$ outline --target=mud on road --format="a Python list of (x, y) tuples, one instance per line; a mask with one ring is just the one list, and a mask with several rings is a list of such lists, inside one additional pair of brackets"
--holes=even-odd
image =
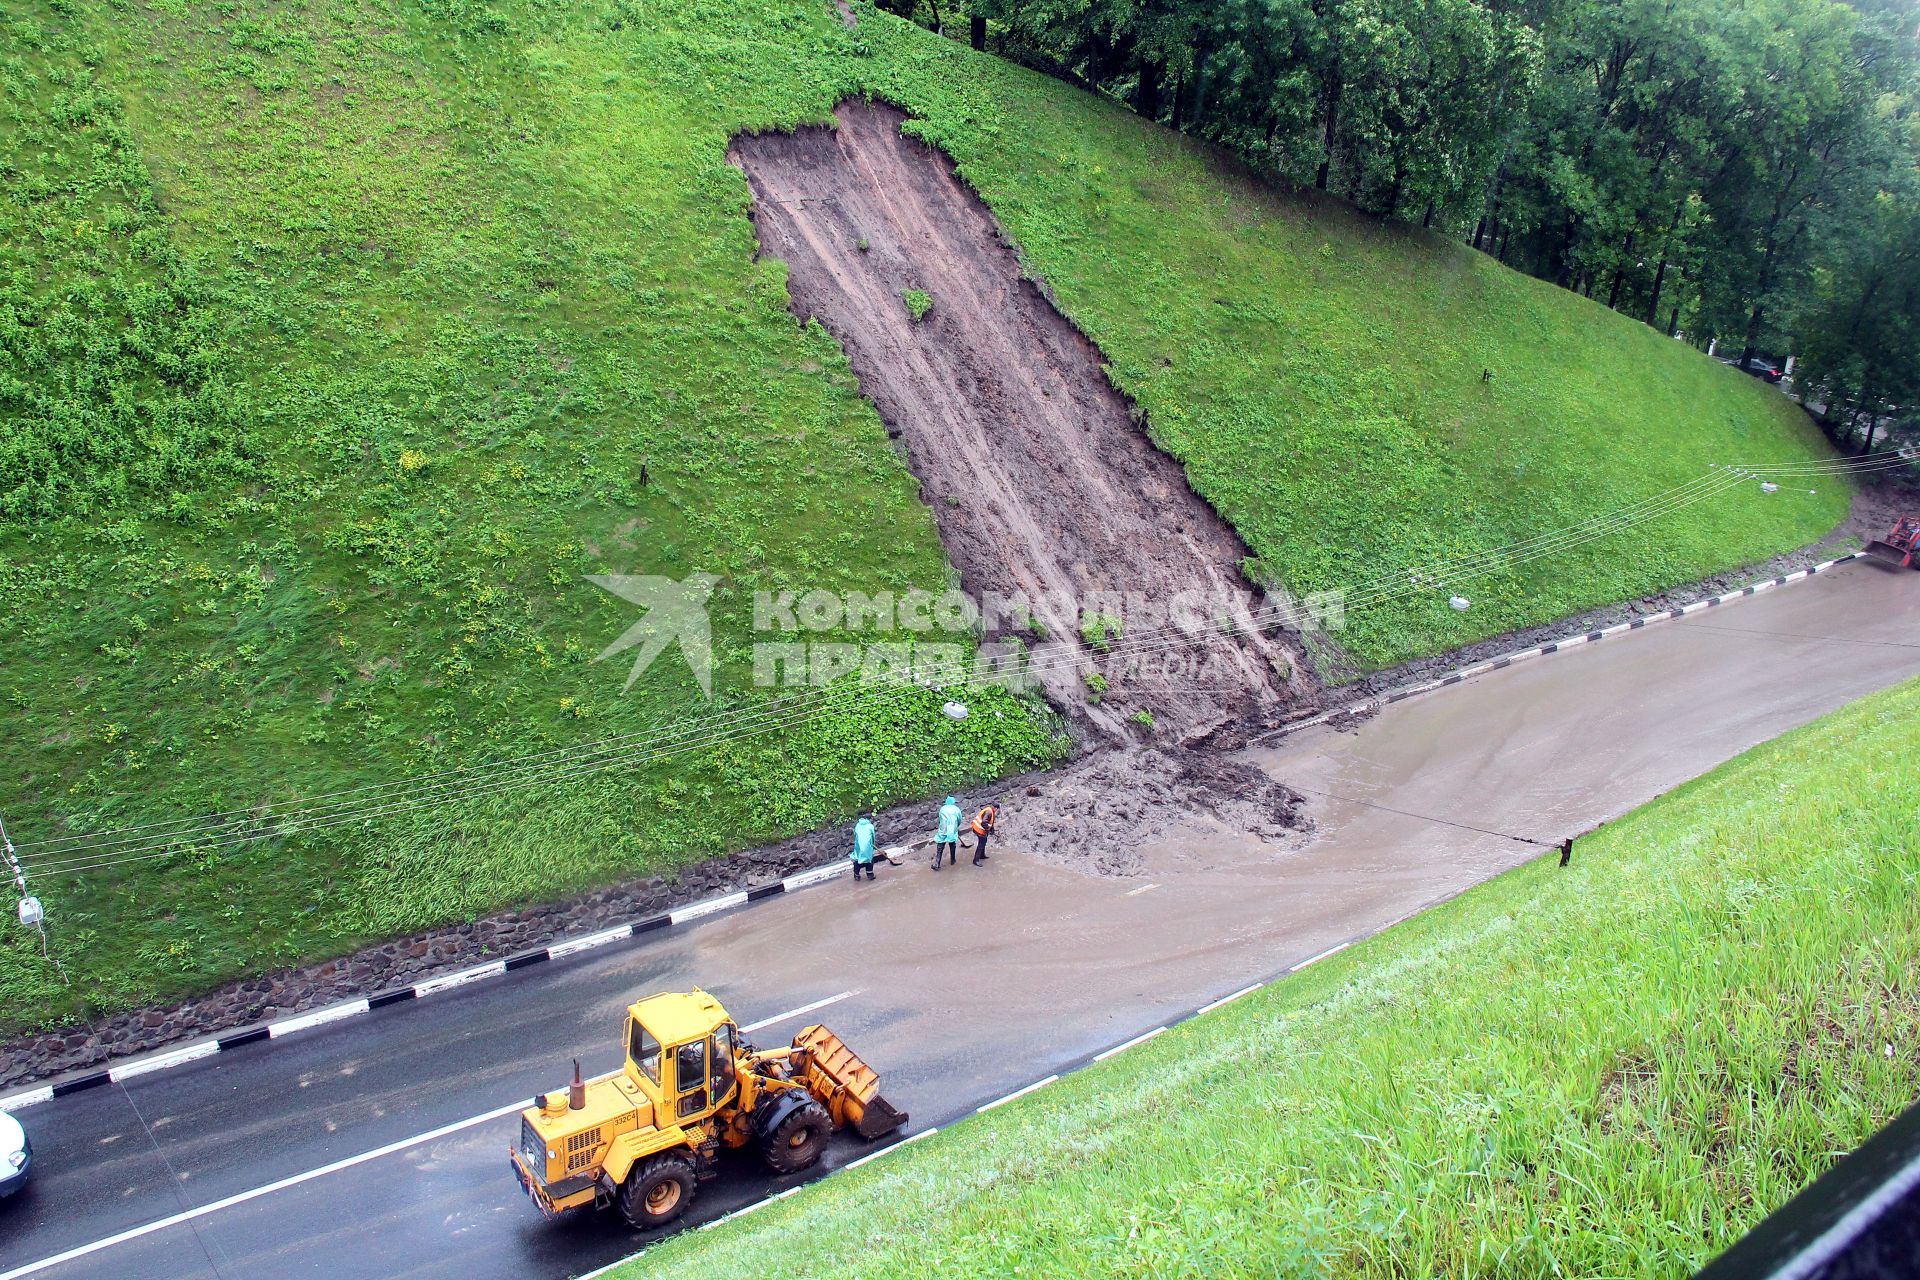
[[(819, 317), (836, 336), (927, 493), (942, 537), (970, 593), (1238, 588), (1243, 545), (1151, 442), (1105, 377), (1101, 355), (1024, 275), (994, 221), (938, 152), (898, 134), (903, 114), (886, 107), (844, 106), (839, 128), (737, 139), (733, 154), (752, 184), (762, 250), (788, 261), (793, 311)], [(1219, 834), (1280, 859), (1301, 848), (1310, 829), (1299, 795), (1230, 750), (1269, 723), (1308, 714), (1322, 694), (1290, 649), (1283, 637), (1214, 635), (1200, 645), (1226, 674), (1205, 684), (1173, 676), (1118, 682), (1092, 704), (1077, 668), (1048, 691), (1092, 738), (1119, 744), (1133, 710), (1152, 710), (1161, 747), (1094, 750), (1061, 768), (975, 788), (963, 797), (970, 809), (992, 798), (1006, 806), (998, 838), (1044, 861), (1107, 876), (1139, 872), (1143, 850), (1162, 837)], [(0, 1088), (396, 986), (844, 857), (849, 829), (839, 824), (679, 870), (384, 942), (334, 961), (265, 975), (185, 1000), (123, 1012), (83, 1027), (0, 1042)], [(1659, 610), (1832, 555), (1847, 538), (1878, 536), (1895, 513), (1920, 505), (1912, 490), (1881, 484), (1859, 495), (1851, 519), (1820, 544), (1771, 562), (1381, 672), (1341, 691), (1358, 698), (1539, 641)], [(912, 842), (931, 832), (937, 795), (880, 814), (883, 843)], [(900, 297), (908, 287), (927, 291), (935, 305), (916, 325)], [(1074, 637), (1079, 620), (1062, 614), (1042, 619), (1057, 636)]]
[[(1109, 741), (1145, 737), (1130, 716), (1150, 712), (1154, 742), (1187, 743), (1231, 722), (1259, 719), (1317, 694), (1286, 637), (1229, 622), (1248, 590), (1239, 568), (1248, 551), (1228, 525), (1188, 487), (1183, 468), (1153, 445), (1132, 406), (1108, 381), (1102, 355), (1029, 279), (994, 218), (938, 150), (901, 134), (902, 111), (849, 101), (835, 112), (840, 127), (738, 137), (729, 154), (750, 183), (760, 252), (786, 261), (791, 309), (799, 320), (818, 319), (840, 342), (863, 389), (906, 454), (969, 596), (1029, 599), (1039, 626), (1016, 623), (1001, 630), (1055, 643), (1074, 658), (1037, 671), (1043, 690), (1084, 735)], [(1161, 601), (1205, 600), (1205, 623), (1181, 632), (1169, 621), (1122, 615), (1126, 630), (1104, 650), (1081, 639), (1089, 602), (1119, 596)], [(932, 308), (917, 320), (903, 298), (909, 290), (928, 294)], [(1090, 699), (1089, 670), (1109, 686)]]

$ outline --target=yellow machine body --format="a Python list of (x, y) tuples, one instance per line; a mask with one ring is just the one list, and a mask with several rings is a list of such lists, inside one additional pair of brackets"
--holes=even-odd
[[(793, 1173), (817, 1160), (828, 1128), (851, 1127), (870, 1140), (903, 1125), (908, 1118), (880, 1098), (878, 1075), (824, 1026), (806, 1027), (791, 1044), (771, 1051), (753, 1050), (718, 1000), (699, 990), (657, 995), (630, 1005), (623, 1033), (624, 1067), (610, 1076), (544, 1095), (521, 1113), (521, 1133), (510, 1154), (516, 1177), (538, 1207), (549, 1216), (577, 1207), (617, 1203), (636, 1225), (654, 1225), (678, 1216), (692, 1195), (693, 1178), (711, 1177), (719, 1151), (759, 1142), (772, 1168)], [(650, 1182), (645, 1197), (627, 1183), (640, 1175)]]

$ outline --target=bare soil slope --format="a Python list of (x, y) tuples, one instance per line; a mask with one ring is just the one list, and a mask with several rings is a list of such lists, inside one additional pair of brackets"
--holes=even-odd
[[(1026, 276), (992, 216), (935, 149), (901, 134), (902, 113), (890, 107), (848, 102), (837, 110), (838, 128), (739, 137), (731, 154), (751, 183), (760, 251), (788, 263), (791, 308), (800, 319), (816, 318), (837, 338), (891, 433), (901, 439), (967, 592), (1033, 597), (1045, 637), (1077, 645), (1111, 687), (1098, 702), (1089, 701), (1084, 671), (1061, 663), (1041, 672), (1043, 688), (1083, 727), (1107, 738), (1129, 733), (1131, 713), (1150, 711), (1160, 740), (1191, 741), (1223, 725), (1308, 695), (1290, 649), (1277, 637), (1209, 625), (1189, 634), (1132, 615), (1115, 653), (1094, 653), (1080, 643), (1083, 601), (1116, 591), (1164, 602), (1188, 591), (1224, 602), (1246, 589), (1238, 567), (1248, 551), (1229, 527), (1189, 488), (1182, 468), (1156, 448), (1105, 374), (1101, 354)], [(916, 322), (903, 298), (908, 289), (931, 295), (932, 310)]]

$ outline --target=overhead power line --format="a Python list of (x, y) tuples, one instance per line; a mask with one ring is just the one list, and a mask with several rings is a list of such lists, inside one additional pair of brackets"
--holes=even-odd
[[(591, 742), (241, 810), (159, 821), (27, 843), (36, 875), (78, 874), (171, 856), (185, 849), (208, 854), (264, 839), (374, 821), (449, 803), (476, 800), (534, 785), (553, 785), (615, 768), (635, 767), (687, 752), (711, 749), (799, 724), (829, 709), (901, 698), (917, 691), (914, 685), (860, 683), (798, 692), (728, 713), (664, 729), (658, 726)], [(1906, 459), (1881, 457), (1819, 463), (1718, 466), (1697, 478), (1611, 512), (1504, 546), (1422, 567), (1416, 566), (1359, 585), (1343, 598), (1346, 609), (1368, 608), (1405, 595), (1429, 592), (1445, 582), (1463, 582), (1567, 551), (1673, 514), (1765, 476), (1770, 480), (1861, 475), (1907, 465)], [(1154, 632), (1112, 641), (1103, 659), (1137, 656), (1198, 643), (1195, 637)], [(1072, 669), (1088, 660), (1075, 649), (1028, 663), (1027, 673)], [(1256, 627), (1293, 620), (1296, 606), (1289, 603), (1244, 615)], [(922, 672), (928, 684), (962, 684), (973, 671), (969, 660), (950, 671)]]

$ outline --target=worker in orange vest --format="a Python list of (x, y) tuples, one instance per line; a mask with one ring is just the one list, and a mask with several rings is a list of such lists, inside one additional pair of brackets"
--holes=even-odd
[(988, 858), (987, 849), (990, 837), (994, 830), (998, 815), (997, 804), (989, 803), (972, 818), (971, 828), (976, 838), (974, 851), (973, 864), (977, 866)]

